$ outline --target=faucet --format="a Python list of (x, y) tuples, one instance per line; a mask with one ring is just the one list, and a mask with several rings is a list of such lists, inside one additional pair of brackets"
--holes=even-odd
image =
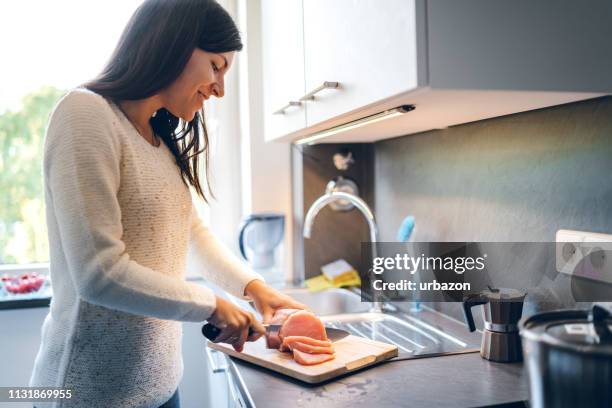
[[(336, 191), (327, 193), (317, 199), (308, 210), (304, 221), (303, 236), (310, 239), (312, 225), (316, 217), (320, 210), (330, 203), (339, 200), (346, 200), (353, 204), (364, 216), (368, 224), (370, 239), (372, 250), (372, 259), (376, 258), (377, 254), (377, 247), (376, 249), (378, 230), (374, 216), (367, 203), (357, 196), (349, 193)], [(381, 302), (377, 301), (374, 293), (373, 300), (370, 312), (378, 313), (382, 313), (382, 306)]]

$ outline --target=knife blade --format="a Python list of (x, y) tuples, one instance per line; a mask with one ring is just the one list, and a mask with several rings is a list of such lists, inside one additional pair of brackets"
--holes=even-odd
[[(349, 335), (350, 333), (344, 330), (326, 326), (325, 328), (327, 336), (330, 342), (334, 342), (339, 340)], [(278, 325), (262, 324), (266, 329), (266, 333), (277, 332), (281, 330), (282, 325)]]
[[(325, 327), (326, 333), (328, 338), (331, 342), (335, 342), (349, 335), (350, 333), (344, 330), (339, 329), (330, 327)], [(211, 341), (214, 341), (221, 331), (221, 329), (207, 322), (202, 328), (202, 332), (205, 337)], [(266, 330), (266, 334), (268, 334), (280, 331), (281, 325), (277, 325), (263, 324)], [(253, 334), (252, 328), (249, 328), (249, 335)]]

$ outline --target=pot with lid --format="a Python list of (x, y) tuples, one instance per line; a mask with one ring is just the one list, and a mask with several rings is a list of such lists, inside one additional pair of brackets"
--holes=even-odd
[(590, 310), (561, 310), (537, 314), (521, 322), (519, 326), (530, 382), (531, 403), (532, 407), (612, 407), (612, 314), (610, 310), (596, 303)]

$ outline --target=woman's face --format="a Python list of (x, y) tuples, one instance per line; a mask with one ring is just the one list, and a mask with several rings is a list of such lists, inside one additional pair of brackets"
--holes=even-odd
[(203, 108), (204, 101), (213, 95), (219, 98), (224, 96), (224, 76), (231, 66), (236, 51), (221, 53), (209, 53), (196, 47), (182, 73), (174, 82), (161, 92), (164, 107), (175, 116), (187, 121), (193, 120), (195, 113)]

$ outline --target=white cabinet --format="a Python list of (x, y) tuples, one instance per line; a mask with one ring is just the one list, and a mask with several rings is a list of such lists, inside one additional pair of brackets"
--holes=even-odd
[[(308, 140), (311, 136), (402, 105), (412, 105), (416, 109), (395, 117), (327, 136), (317, 142), (368, 142), (586, 99), (612, 93), (612, 47), (608, 44), (612, 34), (612, 1), (592, 0), (588, 6), (569, 0), (551, 0), (511, 2), (504, 0), (277, 0), (262, 0), (263, 50), (265, 107), (266, 140), (289, 141)], [(272, 113), (291, 101), (301, 103), (282, 114)], [(338, 82), (338, 88), (320, 89), (325, 82)], [(302, 97), (314, 90), (319, 90), (312, 99)]]
[(304, 37), (305, 81), (307, 91), (314, 90), (325, 82), (339, 82), (339, 88), (323, 90), (314, 96), (315, 100), (307, 102), (307, 122), (309, 126), (397, 94), (401, 91), (417, 88), (416, 24), (414, 0), (304, 0)]
[(305, 105), (297, 99), (305, 93), (304, 73), (302, 0), (261, 0), (262, 33), (263, 80), (265, 84), (263, 93), (265, 112), (265, 125), (266, 141), (306, 127)]
[(0, 385), (6, 387), (10, 386), (19, 387), (24, 387), (28, 385), (34, 365), (35, 358), (40, 346), (41, 328), (49, 309), (48, 307), (0, 310), (0, 350), (2, 350), (2, 364), (0, 364)]

